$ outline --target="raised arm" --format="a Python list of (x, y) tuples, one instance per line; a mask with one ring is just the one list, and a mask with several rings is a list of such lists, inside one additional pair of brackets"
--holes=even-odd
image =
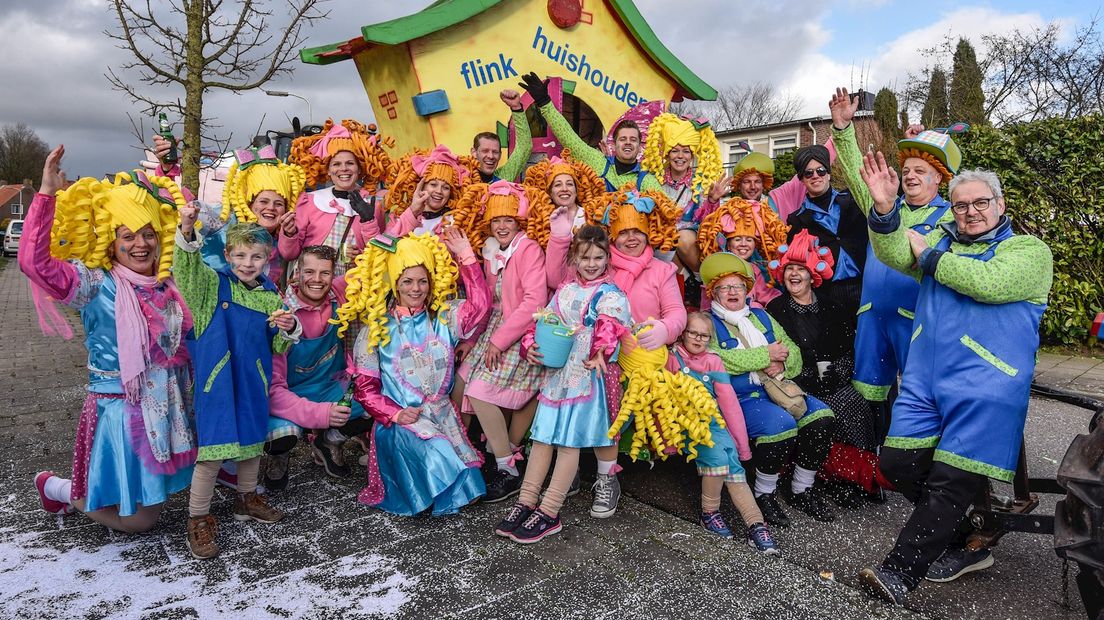
[(504, 90), (499, 96), (511, 110), (511, 117), (513, 122), (515, 134), (514, 146), (511, 150), (506, 162), (495, 172), (497, 177), (514, 183), (519, 179), (531, 153), (532, 147), (531, 131), (521, 101), (520, 95), (515, 90)]
[(203, 333), (213, 317), (218, 295), (218, 277), (215, 271), (205, 264), (200, 253), (203, 243), (202, 239), (196, 235), (194, 227), (198, 214), (198, 207), (194, 202), (187, 204), (180, 209), (180, 225), (175, 236), (176, 248), (173, 257), (173, 277), (185, 301), (192, 313), (196, 338)]
[(829, 103), (833, 121), (832, 130), (832, 140), (838, 148), (842, 174), (845, 182), (856, 202), (865, 215), (869, 215), (873, 202), (868, 188), (861, 176), (863, 161), (863, 154), (857, 142), (853, 118), (858, 106), (858, 99), (852, 101), (846, 88), (838, 88)]

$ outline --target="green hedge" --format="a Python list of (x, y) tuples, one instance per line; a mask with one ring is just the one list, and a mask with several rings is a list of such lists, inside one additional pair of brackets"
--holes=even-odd
[(1018, 232), (1034, 235), (1047, 243), (1054, 254), (1054, 282), (1041, 328), (1043, 341), (1050, 344), (1076, 345), (1085, 343), (1094, 316), (1104, 308), (1104, 116), (1094, 115), (1072, 119), (1051, 119), (996, 128), (985, 126), (972, 128), (966, 135), (956, 137), (964, 153), (963, 167), (994, 170), (1001, 179), (1009, 216)]

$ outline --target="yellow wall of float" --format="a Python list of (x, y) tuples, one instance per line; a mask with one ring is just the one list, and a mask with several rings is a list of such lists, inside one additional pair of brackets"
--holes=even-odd
[[(617, 17), (602, 0), (584, 1), (584, 21), (564, 30), (554, 25), (548, 17), (546, 0), (501, 3), (461, 24), (392, 48), (372, 47), (354, 56), (381, 133), (395, 137), (398, 152), (442, 143), (460, 154), (468, 152), (474, 133), (495, 130), (496, 121), (509, 122), (509, 113), (497, 94), (508, 87), (519, 91), (520, 75), (534, 70), (543, 77), (561, 77), (576, 84), (574, 94), (594, 109), (607, 131), (621, 114), (641, 100), (671, 99), (677, 85), (653, 64), (622, 27)], [(414, 94), (442, 88), (447, 93), (450, 110), (427, 117), (417, 116), (410, 99)], [(380, 95), (394, 91), (398, 99), (393, 120), (381, 104)], [(484, 84), (478, 77), (480, 67), (494, 80)], [(561, 63), (548, 58), (563, 45)]]

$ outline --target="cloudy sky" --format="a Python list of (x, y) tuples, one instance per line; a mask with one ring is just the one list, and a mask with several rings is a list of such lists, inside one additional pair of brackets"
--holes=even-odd
[[(968, 37), (978, 45), (983, 34), (1059, 21), (1068, 31), (1085, 24), (1100, 7), (1098, 0), (1053, 0), (1043, 3), (1022, 0), (978, 1), (799, 0), (787, 2), (760, 0), (636, 0), (640, 10), (666, 45), (698, 74), (715, 87), (766, 80), (804, 100), (803, 115), (825, 114), (828, 97), (836, 85), (877, 87), (902, 85), (909, 70), (919, 70), (926, 63), (917, 50), (937, 44), (947, 35)], [(0, 124), (24, 122), (52, 145), (62, 142), (68, 146), (65, 167), (70, 177), (103, 174), (130, 167), (139, 155), (126, 113), (139, 109), (122, 94), (111, 89), (102, 74), (127, 59), (102, 32), (116, 26), (107, 0), (5, 0), (0, 6)], [(324, 67), (298, 65), (295, 75), (272, 83), (266, 88), (293, 92), (310, 98), (314, 119), (353, 117), (370, 121), (371, 111), (352, 62), (344, 62)], [(259, 92), (238, 95), (217, 91), (207, 97), (205, 113), (216, 116), (238, 144), (246, 142), (266, 114), (266, 127), (287, 126), (285, 115), (306, 116), (306, 105), (297, 99), (268, 97)], [(307, 47), (356, 37), (360, 26), (416, 12), (430, 3), (426, 0), (330, 0), (330, 18), (307, 32)]]

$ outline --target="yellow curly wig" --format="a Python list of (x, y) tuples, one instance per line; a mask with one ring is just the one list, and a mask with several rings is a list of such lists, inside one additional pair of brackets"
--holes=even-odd
[(930, 154), (915, 148), (907, 148), (898, 151), (898, 160), (899, 166), (903, 168), (905, 161), (910, 158), (917, 158), (921, 159), (933, 167), (941, 176), (941, 181), (940, 185), (947, 185), (954, 176), (937, 158)]
[[(703, 219), (698, 235), (698, 245), (703, 259), (719, 250), (718, 234), (725, 237), (740, 236), (750, 236), (756, 238), (756, 245), (764, 260), (768, 262), (778, 257), (778, 247), (785, 244), (789, 226), (782, 222), (774, 211), (764, 204), (736, 197), (727, 201)], [(726, 231), (724, 220), (727, 215), (735, 224), (734, 230)], [(759, 220), (755, 216), (755, 209), (759, 212)]]
[[(613, 231), (618, 228), (618, 221), (636, 220), (646, 222), (647, 230), (644, 230), (652, 247), (660, 251), (668, 251), (674, 248), (678, 238), (677, 223), (682, 213), (676, 204), (660, 190), (636, 191), (632, 184), (628, 184), (615, 192), (607, 192), (587, 202), (584, 207), (588, 223), (594, 224), (604, 227), (610, 235), (611, 242), (616, 236)], [(639, 213), (628, 202), (632, 193), (655, 201), (654, 210), (648, 214)], [(608, 213), (608, 223), (603, 223)]]
[(390, 343), (390, 335), (387, 329), (388, 312), (396, 296), (396, 281), (406, 268), (421, 265), (427, 269), (432, 286), (427, 309), (438, 320), (446, 320), (445, 312), (449, 309), (451, 300), (457, 296), (458, 269), (446, 246), (436, 236), (428, 234), (408, 235), (396, 241), (393, 250), (370, 244), (357, 258), (354, 266), (346, 275), (346, 302), (337, 309), (337, 319), (331, 319), (331, 323), (339, 326), (338, 335), (342, 338), (350, 325), (359, 321), (368, 327), (368, 352)]
[[(396, 217), (402, 214), (411, 203), (418, 184), (422, 179), (414, 169), (412, 158), (415, 156), (428, 157), (431, 151), (424, 149), (416, 149), (400, 158), (395, 164), (393, 178), (389, 186), (385, 201), (386, 208)], [(465, 188), (474, 179), (479, 179), (478, 172), (478, 163), (476, 159), (467, 155), (461, 155), (457, 156), (461, 166), (469, 171), (466, 181), (460, 183), (458, 187), (450, 182), (452, 189), (447, 205), (447, 210), (454, 208)], [(430, 168), (438, 166), (434, 164)]]
[(250, 207), (257, 195), (266, 190), (274, 191), (284, 198), (287, 210), (292, 211), (305, 186), (306, 180), (305, 171), (299, 165), (280, 162), (275, 164), (261, 163), (253, 164), (242, 170), (236, 161), (231, 166), (224, 186), (221, 219), (226, 222), (233, 211), (238, 222), (256, 222), (258, 218)]
[(694, 174), (691, 184), (693, 200), (700, 203), (704, 194), (708, 194), (714, 183), (723, 176), (723, 170), (719, 143), (713, 131), (708, 125), (698, 129), (689, 121), (671, 113), (662, 113), (649, 124), (641, 167), (662, 180), (665, 171), (667, 154), (676, 144), (690, 148), (696, 160)]
[(135, 232), (149, 223), (159, 234), (161, 253), (158, 266), (157, 277), (160, 282), (169, 277), (173, 256), (175, 230), (179, 220), (178, 209), (187, 203), (177, 183), (166, 177), (139, 175), (139, 179), (145, 178), (154, 190), (164, 189), (171, 197), (172, 203), (156, 196), (140, 183), (135, 182), (132, 173), (119, 172), (115, 176), (114, 181), (83, 177), (67, 189), (58, 192), (50, 246), (51, 255), (60, 260), (76, 259), (91, 269), (112, 269), (111, 246), (116, 237), (116, 229), (123, 224)]
[[(454, 218), (455, 225), (467, 234), (471, 244), (478, 254), (489, 234), (489, 221), (495, 217), (510, 214), (518, 220), (520, 229), (524, 231), (528, 237), (539, 243), (542, 248), (547, 246), (550, 231), (547, 225), (547, 215), (553, 208), (547, 193), (537, 188), (529, 186), (519, 186), (524, 192), (529, 202), (527, 218), (516, 218), (518, 207), (517, 199), (511, 196), (497, 196), (488, 194), (489, 184), (477, 183), (467, 187), (451, 212)], [(542, 214), (546, 225), (541, 229), (541, 217), (533, 217), (537, 214)]]
[[(301, 167), (305, 173), (306, 184), (312, 187), (316, 187), (329, 181), (328, 165), (332, 156), (341, 151), (350, 151), (358, 162), (360, 170), (360, 182), (367, 191), (374, 193), (379, 189), (381, 183), (389, 184), (393, 174), (393, 162), (382, 146), (394, 147), (394, 140), (389, 137), (373, 136), (365, 125), (352, 119), (343, 119), (340, 125), (349, 131), (351, 137), (328, 138), (328, 134), (335, 124), (332, 118), (325, 121), (321, 134), (297, 137), (292, 143), (289, 160)], [(322, 158), (311, 152), (311, 148), (317, 143), (327, 138), (327, 155)]]

